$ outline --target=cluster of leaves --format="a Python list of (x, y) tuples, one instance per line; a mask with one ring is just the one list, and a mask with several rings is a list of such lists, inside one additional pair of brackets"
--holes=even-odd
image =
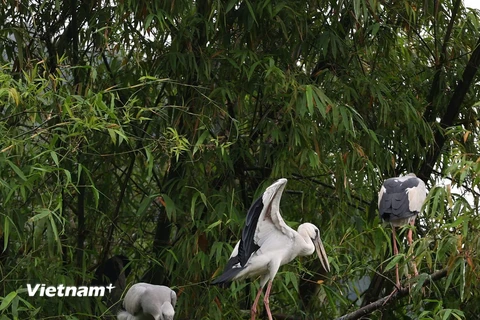
[[(107, 306), (101, 301), (92, 299), (27, 297), (25, 283), (67, 284), (90, 284), (95, 268), (113, 254), (124, 254), (131, 260), (129, 282), (144, 281), (169, 285), (178, 291), (177, 319), (241, 319), (259, 284), (235, 283), (228, 291), (208, 286), (211, 279), (221, 271), (240, 232), (249, 205), (275, 178), (290, 178), (281, 212), (292, 228), (307, 220), (319, 225), (333, 271), (326, 275), (312, 256), (283, 267), (275, 281), (271, 304), (274, 313), (293, 315), (301, 319), (338, 317), (392, 292), (393, 267), (399, 262), (404, 279), (408, 272), (408, 261), (414, 257), (421, 273), (409, 298), (384, 306), (370, 318), (433, 319), (468, 319), (477, 314), (479, 245), (478, 188), (480, 181), (477, 68), (480, 64), (478, 12), (465, 9), (460, 0), (414, 4), (408, 1), (240, 1), (184, 0), (152, 2), (137, 0), (120, 1), (115, 7), (108, 1), (41, 2), (5, 0), (0, 10), (0, 168), (0, 315), (5, 318), (111, 318), (120, 305)], [(376, 193), (384, 178), (412, 171), (427, 182), (431, 190), (411, 248), (401, 245), (402, 254), (391, 258), (390, 231), (379, 223), (376, 211)], [(429, 275), (438, 270), (448, 270), (445, 276), (429, 282)], [(425, 296), (419, 287), (428, 282)]]

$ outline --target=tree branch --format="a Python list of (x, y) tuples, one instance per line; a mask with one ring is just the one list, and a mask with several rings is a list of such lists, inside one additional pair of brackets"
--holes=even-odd
[[(404, 297), (409, 295), (410, 291), (409, 288), (402, 288), (391, 296), (389, 295), (367, 305), (351, 313), (345, 315), (334, 320), (352, 320), (359, 319), (364, 316), (382, 308), (387, 305), (399, 300)], [(428, 279), (423, 282), (422, 287), (426, 286), (432, 282), (438, 280), (447, 276), (447, 269), (442, 269), (431, 274)]]
[[(371, 303), (355, 311), (335, 319), (336, 320), (354, 320), (359, 319), (371, 313), (397, 301), (404, 297), (408, 296), (410, 292), (410, 288), (403, 288), (392, 295), (390, 294)], [(430, 274), (428, 278), (423, 282), (422, 287), (424, 287), (428, 285), (432, 282), (446, 277), (448, 272), (446, 268)], [(296, 316), (281, 314), (273, 314), (273, 319), (288, 320), (298, 320), (301, 318)], [(249, 314), (249, 310), (245, 312)]]
[[(321, 181), (312, 177), (303, 176), (299, 174), (293, 174), (293, 177), (298, 180), (306, 180), (314, 183), (320, 185), (325, 188), (335, 190), (335, 187)], [(351, 197), (352, 198), (367, 206), (369, 206), (372, 204), (371, 203), (366, 201), (360, 197), (355, 195), (350, 195)], [(351, 205), (355, 207), (357, 206)]]
[(457, 119), (461, 106), (468, 91), (474, 79), (480, 64), (480, 38), (479, 38), (465, 69), (461, 80), (459, 80), (457, 85), (448, 105), (447, 109), (440, 122), (440, 128), (437, 129), (434, 136), (435, 143), (431, 145), (430, 150), (428, 150), (427, 155), (418, 175), (423, 181), (428, 181), (447, 139), (447, 138), (444, 134), (444, 130), (452, 125)]
[(106, 242), (104, 246), (103, 256), (101, 261), (102, 263), (106, 261), (108, 257), (112, 242), (113, 242), (113, 233), (117, 225), (120, 214), (121, 207), (125, 196), (128, 185), (128, 183), (131, 178), (133, 172), (134, 166), (136, 159), (135, 154), (132, 154), (130, 163), (127, 172), (123, 173), (125, 174), (124, 180), (120, 188), (120, 194), (119, 194), (115, 210), (112, 219), (112, 223), (107, 233)]
[(456, 0), (453, 7), (452, 12), (451, 18), (449, 22), (448, 27), (445, 33), (443, 43), (439, 57), (432, 53), (432, 56), (435, 60), (435, 72), (431, 88), (429, 93), (427, 97), (428, 105), (427, 109), (425, 112), (425, 119), (429, 122), (435, 121), (434, 108), (434, 100), (437, 95), (439, 95), (440, 89), (440, 82), (443, 68), (447, 59), (447, 49), (455, 22), (461, 1), (460, 0)]

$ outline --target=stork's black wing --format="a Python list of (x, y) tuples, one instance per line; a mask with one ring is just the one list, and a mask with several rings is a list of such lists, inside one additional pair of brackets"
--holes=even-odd
[(238, 253), (239, 261), (242, 267), (246, 264), (252, 253), (253, 253), (260, 247), (255, 243), (254, 238), (257, 227), (258, 221), (261, 213), (264, 207), (262, 196), (260, 196), (252, 205), (248, 211), (245, 225), (242, 231), (242, 236), (239, 247)]
[(379, 212), (382, 219), (386, 221), (405, 219), (414, 216), (420, 212), (417, 210), (411, 210), (407, 190), (411, 190), (419, 185), (420, 179), (413, 177), (404, 180), (400, 178), (392, 178), (385, 180), (379, 196)]
[(264, 207), (262, 196), (260, 196), (251, 206), (247, 214), (245, 225), (242, 231), (242, 236), (239, 245), (237, 255), (231, 257), (228, 261), (222, 274), (211, 283), (213, 284), (221, 284), (225, 285), (229, 284), (232, 280), (244, 267), (250, 257), (259, 247), (254, 240), (255, 233), (260, 215)]

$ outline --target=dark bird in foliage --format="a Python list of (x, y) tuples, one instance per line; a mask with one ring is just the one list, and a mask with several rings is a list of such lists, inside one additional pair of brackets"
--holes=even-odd
[(130, 261), (125, 255), (115, 255), (99, 265), (95, 272), (94, 278), (92, 280), (91, 285), (96, 286), (105, 286), (112, 284), (115, 288), (109, 293), (105, 294), (104, 300), (107, 306), (113, 309), (117, 308), (117, 303), (120, 299), (123, 292), (127, 285), (126, 279), (131, 272)]
[(175, 312), (174, 309), (177, 299), (176, 293), (168, 287), (160, 285), (155, 285), (144, 283), (136, 283), (126, 293), (123, 304), (125, 311), (120, 311), (117, 316), (117, 320), (173, 320)]
[(104, 286), (110, 284), (117, 285), (118, 280), (121, 279), (123, 284), (125, 284), (125, 278), (131, 273), (130, 260), (126, 256), (122, 255), (115, 255), (107, 260), (96, 269), (94, 278), (92, 281), (92, 285), (100, 285)]
[(269, 306), (269, 298), (273, 279), (281, 266), (288, 263), (297, 257), (311, 255), (316, 251), (322, 265), (326, 272), (330, 270), (328, 259), (321, 239), (319, 229), (311, 223), (302, 223), (296, 231), (289, 227), (284, 221), (280, 214), (280, 201), (288, 179), (279, 179), (265, 190), (262, 196), (253, 203), (248, 212), (245, 225), (243, 229), (241, 239), (236, 245), (222, 274), (212, 282), (212, 284), (227, 285), (236, 280), (240, 280), (245, 278), (260, 277), (260, 288), (251, 309), (251, 320), (255, 319), (258, 302), (264, 286), (268, 283), (264, 298), (264, 303), (268, 318), (273, 320)]
[[(384, 221), (390, 223), (392, 227), (392, 232), (394, 255), (398, 255), (398, 250), (396, 242), (396, 233), (395, 228), (403, 226), (407, 224), (414, 226), (416, 216), (421, 210), (426, 198), (427, 192), (425, 184), (421, 179), (417, 178), (415, 174), (410, 173), (405, 176), (396, 177), (385, 180), (378, 195), (378, 203), (380, 218)], [(396, 287), (400, 288), (399, 272), (397, 263), (396, 268)], [(409, 246), (412, 244), (412, 229), (410, 228), (407, 235), (407, 239)], [(414, 260), (413, 265), (415, 276), (419, 275)]]

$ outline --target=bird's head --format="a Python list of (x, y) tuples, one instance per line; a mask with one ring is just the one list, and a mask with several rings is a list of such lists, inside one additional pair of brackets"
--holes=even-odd
[(304, 223), (299, 226), (298, 231), (301, 234), (309, 235), (308, 236), (312, 241), (315, 247), (318, 256), (324, 269), (328, 272), (330, 271), (330, 268), (327, 256), (320, 236), (320, 232), (318, 228), (314, 225), (310, 223)]
[(277, 209), (278, 210), (280, 205), (280, 201), (287, 182), (287, 179), (283, 178), (278, 180), (267, 188), (266, 189), (262, 196), (262, 200), (264, 205), (267, 204), (271, 205), (272, 207)]
[(162, 313), (161, 314), (160, 320), (173, 320), (175, 312), (173, 307), (171, 303), (167, 301), (162, 304), (161, 309)]

